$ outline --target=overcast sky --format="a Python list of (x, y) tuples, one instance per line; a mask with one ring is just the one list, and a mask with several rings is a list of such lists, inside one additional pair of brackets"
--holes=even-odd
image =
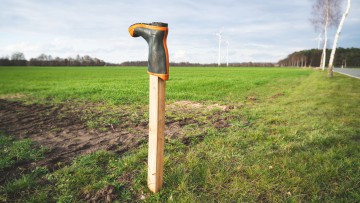
[[(108, 62), (120, 62), (138, 60), (147, 60), (147, 43), (142, 39), (129, 37), (128, 27), (137, 22), (150, 23), (156, 21), (169, 23), (168, 47), (171, 61), (179, 62), (183, 61), (205, 63), (216, 63), (218, 52), (218, 38), (215, 34), (223, 28), (223, 42), (229, 41), (229, 62), (276, 62), (292, 52), (304, 49), (317, 48), (318, 44), (316, 39), (318, 35), (309, 22), (311, 7), (313, 0), (218, 0), (155, 0), (151, 1), (139, 0), (0, 0), (0, 56), (9, 56), (16, 51), (23, 52), (27, 59), (38, 56), (43, 53), (61, 57), (75, 56), (77, 54), (97, 57)], [(348, 17), (345, 23), (339, 43), (341, 47), (360, 47), (360, 0), (354, 0)], [(222, 43), (222, 62), (226, 62), (226, 44)], [(330, 38), (332, 41), (334, 33), (332, 31)]]

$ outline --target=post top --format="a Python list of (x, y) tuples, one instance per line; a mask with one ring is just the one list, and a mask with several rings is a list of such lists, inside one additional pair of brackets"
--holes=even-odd
[(130, 26), (131, 27), (135, 25), (139, 24), (142, 25), (140, 24), (154, 26), (164, 27), (168, 27), (168, 24), (167, 23), (159, 22), (153, 22), (151, 23), (136, 23)]
[(167, 23), (159, 22), (152, 22), (151, 25), (164, 27), (168, 27), (168, 24)]

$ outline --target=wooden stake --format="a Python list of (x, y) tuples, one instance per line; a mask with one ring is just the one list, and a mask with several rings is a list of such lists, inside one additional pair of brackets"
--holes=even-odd
[(157, 193), (161, 189), (163, 182), (163, 174), (164, 140), (165, 116), (165, 92), (166, 82), (158, 77), (150, 74), (149, 109), (149, 140), (148, 163), (148, 187), (152, 192)]

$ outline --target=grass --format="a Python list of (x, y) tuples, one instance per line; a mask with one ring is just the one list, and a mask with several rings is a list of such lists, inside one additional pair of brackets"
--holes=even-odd
[[(23, 163), (29, 161), (38, 160), (42, 159), (47, 150), (42, 147), (35, 147), (33, 141), (26, 139), (15, 141), (10, 136), (6, 136), (0, 131), (0, 174), (5, 175), (4, 171), (7, 169), (12, 168), (16, 166), (16, 164)], [(16, 178), (12, 181), (0, 186), (0, 202), (6, 202), (12, 198), (18, 198), (23, 196), (30, 195), (34, 188), (36, 188), (40, 178), (43, 174), (47, 172), (47, 168), (37, 167), (30, 173), (22, 174), (20, 178)]]
[(5, 136), (1, 131), (0, 133), (0, 171), (2, 171), (7, 168), (11, 167), (20, 162), (26, 161), (37, 160), (43, 158), (43, 154), (47, 151), (46, 150), (45, 148), (38, 148), (34, 147), (34, 143), (30, 139), (26, 139), (15, 141), (10, 137), (9, 136)]
[[(7, 68), (1, 67), (0, 95), (4, 97), (14, 95), (26, 95), (37, 102), (58, 102), (68, 100), (77, 100), (97, 102), (104, 102), (114, 104), (135, 104), (142, 105), (148, 103), (148, 76), (146, 73), (146, 68), (132, 67), (130, 69), (125, 67), (118, 68), (112, 67), (103, 68), (91, 67), (11, 67)], [(193, 68), (172, 68), (170, 80), (167, 83), (167, 98), (169, 102), (181, 100), (228, 103), (241, 101), (249, 94), (255, 94), (259, 93), (259, 96), (267, 96), (273, 92), (269, 90), (275, 90), (287, 85), (289, 81), (298, 80), (302, 77), (309, 75), (309, 71), (298, 69), (290, 69), (284, 72), (283, 69), (231, 68), (217, 69), (219, 68), (197, 68), (195, 72)]]
[[(164, 188), (157, 194), (150, 194), (146, 185), (147, 143), (120, 156), (106, 151), (101, 151), (78, 158), (70, 165), (51, 173), (41, 168), (12, 181), (1, 187), (13, 194), (22, 193), (15, 201), (39, 202), (48, 195), (48, 201), (71, 202), (105, 201), (100, 194), (105, 191), (112, 191), (104, 196), (114, 201), (123, 202), (317, 202), (360, 202), (360, 110), (358, 106), (360, 102), (360, 80), (336, 74), (334, 78), (328, 80), (326, 72), (305, 69), (249, 68), (172, 68), (167, 86), (167, 104), (180, 100), (186, 100), (208, 104), (234, 105), (234, 109), (222, 113), (221, 118), (227, 118), (230, 125), (226, 128), (217, 128), (208, 124), (201, 130), (190, 128), (184, 129), (191, 142), (185, 143), (180, 139), (166, 139), (164, 164), (165, 165)], [(145, 68), (34, 68), (1, 68), (0, 95), (11, 99), (11, 95), (27, 95), (16, 99), (39, 103), (45, 102), (56, 103), (67, 101), (102, 102), (106, 106), (127, 105), (134, 109), (147, 104), (148, 80)], [(197, 117), (197, 113), (183, 112), (180, 117)], [(112, 115), (106, 115), (106, 122), (117, 122)], [(43, 183), (35, 186), (27, 179)], [(142, 116), (133, 120), (142, 120)], [(21, 193), (25, 187), (27, 192)]]

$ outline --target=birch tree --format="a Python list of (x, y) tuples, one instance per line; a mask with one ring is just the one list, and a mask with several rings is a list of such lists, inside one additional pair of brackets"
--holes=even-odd
[(333, 63), (336, 50), (338, 41), (339, 38), (342, 30), (343, 25), (348, 14), (350, 10), (351, 4), (351, 0), (347, 0), (347, 6), (345, 12), (343, 14), (339, 24), (338, 27), (336, 34), (334, 39), (333, 46), (330, 57), (328, 68), (328, 75), (329, 77), (333, 77)]
[(325, 13), (324, 26), (323, 31), (324, 29), (324, 42), (322, 54), (320, 65), (321, 69), (324, 70), (325, 68), (326, 55), (327, 41), (327, 30), (329, 22), (330, 6), (330, 0), (326, 0), (326, 6)]
[(338, 24), (340, 17), (340, 0), (314, 0), (314, 3), (312, 9), (312, 16), (310, 20), (316, 30), (319, 31), (324, 34), (324, 38), (323, 36), (324, 41), (322, 55), (320, 64), (320, 68), (323, 70), (325, 69), (326, 57), (326, 52), (328, 36), (328, 28), (331, 27), (335, 26)]

